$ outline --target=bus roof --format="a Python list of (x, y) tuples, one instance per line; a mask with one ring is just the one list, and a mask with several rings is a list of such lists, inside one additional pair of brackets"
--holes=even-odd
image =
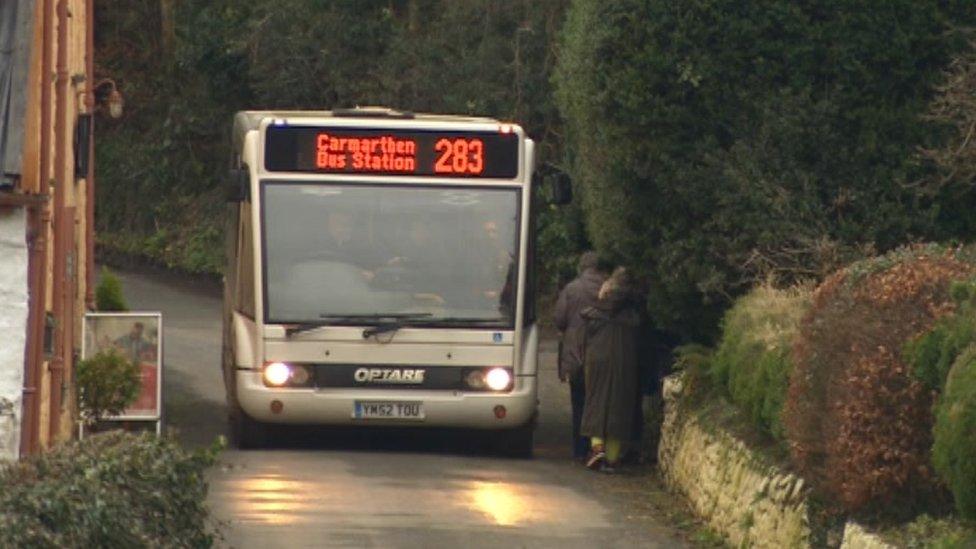
[(381, 121), (410, 119), (420, 121), (464, 123), (502, 123), (495, 119), (483, 117), (419, 113), (400, 111), (385, 107), (358, 107), (351, 109), (343, 109), (316, 111), (289, 110), (239, 111), (234, 118), (233, 140), (235, 148), (239, 147), (248, 131), (259, 129), (262, 120), (267, 118), (310, 119), (333, 118), (351, 118)]

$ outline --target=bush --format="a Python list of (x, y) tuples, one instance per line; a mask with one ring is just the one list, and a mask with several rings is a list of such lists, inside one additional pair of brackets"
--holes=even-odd
[(106, 415), (116, 415), (120, 413), (137, 398), (141, 383), (139, 370), (136, 364), (128, 360), (121, 354), (113, 349), (106, 352), (100, 352), (92, 357), (78, 362), (76, 366), (76, 382), (79, 394), (79, 405), (83, 418), (95, 422)]
[(174, 441), (149, 435), (134, 436), (117, 432), (89, 437), (82, 442), (71, 443), (24, 461), (13, 463), (0, 470), (0, 538), (4, 547), (82, 548), (93, 547), (210, 547), (214, 544), (215, 531), (208, 522), (208, 512), (204, 503), (207, 491), (204, 473), (215, 461), (221, 443), (207, 449), (188, 454)]
[(957, 508), (961, 516), (968, 519), (976, 519), (976, 345), (971, 345), (957, 359), (949, 372), (944, 391), (937, 405), (935, 413), (934, 442), (932, 453), (934, 466), (940, 477), (945, 480), (953, 494)]
[(791, 376), (783, 418), (793, 460), (800, 471), (818, 487), (821, 493), (836, 499), (847, 511), (865, 511), (881, 508), (909, 512), (935, 490), (929, 456), (932, 440), (932, 393), (913, 376), (901, 353), (906, 343), (931, 329), (938, 319), (952, 312), (956, 305), (949, 295), (952, 282), (974, 276), (973, 262), (960, 251), (918, 246), (898, 250), (881, 257), (859, 262), (829, 277), (814, 293), (810, 310), (801, 323), (793, 349), (794, 370)]
[(128, 307), (123, 295), (121, 280), (104, 266), (101, 271), (100, 278), (95, 290), (96, 308), (100, 311), (127, 311)]
[(723, 318), (721, 342), (708, 364), (714, 383), (727, 389), (733, 402), (746, 412), (758, 428), (777, 439), (783, 439), (781, 414), (792, 364), (790, 355), (793, 336), (809, 302), (810, 291), (803, 288), (780, 290), (765, 285), (757, 288), (736, 302)]
[(976, 442), (972, 434), (976, 431), (976, 280), (952, 285), (951, 294), (958, 307), (955, 314), (940, 319), (932, 330), (906, 345), (905, 357), (911, 365), (914, 375), (935, 393), (941, 395), (936, 405), (932, 455), (936, 471), (953, 493), (957, 508), (962, 516), (972, 519), (976, 517)]
[(941, 392), (944, 387), (949, 370), (962, 352), (976, 341), (976, 303), (972, 303), (976, 295), (976, 282), (968, 281), (954, 284), (949, 291), (957, 306), (957, 313), (939, 320), (932, 330), (907, 344), (905, 350), (905, 358), (911, 364), (914, 375), (932, 391)]

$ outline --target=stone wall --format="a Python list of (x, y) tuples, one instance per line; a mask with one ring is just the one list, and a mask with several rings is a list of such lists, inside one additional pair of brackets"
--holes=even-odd
[(845, 525), (843, 541), (839, 549), (896, 549), (896, 547), (881, 540), (879, 536), (868, 531), (857, 523), (849, 522)]
[(854, 522), (847, 522), (841, 536), (839, 530), (833, 535), (814, 536), (807, 497), (808, 491), (803, 479), (765, 463), (760, 455), (720, 427), (706, 424), (700, 413), (681, 405), (683, 378), (680, 373), (664, 379), (663, 394), (665, 406), (659, 449), (659, 469), (666, 485), (672, 490), (686, 496), (697, 515), (732, 545), (738, 547), (796, 548), (832, 546), (842, 549), (897, 549)]
[(26, 242), (26, 216), (24, 208), (6, 209), (0, 208), (0, 459), (16, 459), (19, 455), (25, 346), (26, 342), (28, 303), (28, 252)]
[(786, 474), (771, 466), (762, 464), (759, 458), (740, 441), (719, 429), (705, 429), (693, 413), (683, 413), (679, 401), (682, 390), (682, 378), (677, 375), (668, 377), (664, 383), (665, 414), (659, 451), (659, 466), (665, 483), (673, 490), (685, 495), (696, 512), (714, 530), (722, 535), (734, 546), (782, 548), (810, 546), (812, 535), (804, 481), (792, 474)]

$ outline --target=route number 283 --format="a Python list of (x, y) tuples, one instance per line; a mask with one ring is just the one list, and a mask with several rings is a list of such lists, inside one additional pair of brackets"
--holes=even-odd
[(452, 139), (442, 138), (435, 143), (435, 151), (440, 154), (435, 164), (435, 173), (460, 174), (480, 174), (484, 168), (484, 151), (483, 141), (479, 139), (466, 139), (462, 138)]

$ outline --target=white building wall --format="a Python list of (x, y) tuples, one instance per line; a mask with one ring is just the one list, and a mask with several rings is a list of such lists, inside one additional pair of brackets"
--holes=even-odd
[(28, 310), (28, 251), (26, 243), (27, 225), (25, 208), (0, 208), (0, 460), (17, 459), (19, 452), (22, 406), (22, 395)]

